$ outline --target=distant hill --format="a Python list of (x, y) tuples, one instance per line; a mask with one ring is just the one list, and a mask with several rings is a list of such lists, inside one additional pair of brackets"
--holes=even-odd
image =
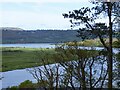
[(80, 38), (76, 37), (77, 33), (77, 31), (75, 30), (23, 30), (19, 28), (13, 28), (9, 29), (11, 28), (7, 29), (6, 28), (2, 29), (2, 43), (58, 43), (70, 41), (74, 41), (74, 40), (78, 41), (82, 40)]

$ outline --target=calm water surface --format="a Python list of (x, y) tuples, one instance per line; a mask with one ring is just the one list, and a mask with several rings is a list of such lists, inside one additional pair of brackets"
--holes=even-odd
[[(35, 80), (29, 72), (25, 69), (20, 69), (22, 70), (16, 70), (4, 72), (2, 74), (2, 78), (3, 76), (2, 81), (2, 88), (8, 88), (6, 87), (16, 86), (20, 84), (22, 82), (26, 80), (30, 80), (34, 82), (35, 82)], [(1, 81), (1, 80), (0, 79), (0, 81)]]
[(0, 44), (0, 47), (20, 47), (33, 48), (54, 48), (55, 46), (55, 44), (53, 43), (28, 43), (26, 44)]

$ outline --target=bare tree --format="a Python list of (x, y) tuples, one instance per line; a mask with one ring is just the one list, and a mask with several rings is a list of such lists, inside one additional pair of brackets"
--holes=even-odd
[(60, 68), (60, 64), (56, 63), (57, 64), (50, 64), (49, 62), (49, 58), (42, 57), (44, 58), (40, 59), (40, 63), (42, 63), (42, 66), (38, 67), (34, 67), (30, 69), (27, 69), (27, 71), (29, 71), (36, 80), (39, 88), (45, 88), (43, 89), (47, 90), (50, 89), (48, 90), (53, 90), (53, 88), (56, 90), (58, 89), (59, 85), (60, 81), (59, 83), (60, 75), (60, 70), (59, 72)]
[[(67, 85), (70, 85), (73, 89), (74, 90), (75, 90), (76, 85), (78, 88), (79, 86), (81, 90), (82, 89), (90, 88), (92, 90), (92, 88), (104, 88), (107, 75), (107, 63), (106, 59), (107, 59), (105, 55), (97, 53), (101, 51), (90, 50), (92, 51), (86, 50), (82, 50), (77, 46), (73, 45), (75, 46), (66, 46), (58, 47), (56, 50), (62, 54), (59, 54), (60, 58), (59, 57), (60, 61), (61, 62), (59, 62), (64, 69), (65, 73), (65, 76), (67, 76), (67, 81), (68, 79)], [(71, 58), (74, 57), (74, 60), (69, 61), (66, 61), (66, 57), (69, 60), (71, 59), (69, 58)]]

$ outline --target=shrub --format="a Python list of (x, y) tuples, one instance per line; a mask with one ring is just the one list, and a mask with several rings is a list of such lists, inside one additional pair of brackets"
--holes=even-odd
[(35, 88), (35, 85), (31, 82), (33, 81), (27, 80), (23, 82), (19, 85), (19, 88)]

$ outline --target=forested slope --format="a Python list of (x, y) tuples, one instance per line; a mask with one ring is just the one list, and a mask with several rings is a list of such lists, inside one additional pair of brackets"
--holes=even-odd
[(77, 31), (75, 30), (2, 30), (2, 43), (57, 43), (70, 41), (74, 41), (74, 40), (78, 41), (82, 40), (80, 38), (76, 37), (77, 33)]

